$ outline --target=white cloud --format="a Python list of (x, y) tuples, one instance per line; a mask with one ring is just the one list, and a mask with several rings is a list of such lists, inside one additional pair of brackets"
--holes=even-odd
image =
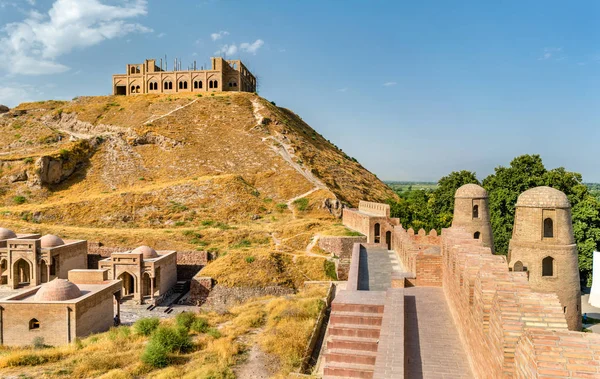
[(43, 93), (37, 87), (29, 85), (25, 85), (14, 83), (10, 83), (5, 86), (0, 86), (0, 104), (6, 105), (10, 107), (13, 107), (20, 104), (24, 102), (29, 102), (43, 98)]
[(124, 20), (147, 14), (147, 0), (137, 0), (127, 1), (121, 6), (116, 6), (103, 4), (98, 0), (56, 0), (46, 15), (33, 10), (24, 21), (6, 24), (1, 30), (0, 39), (0, 68), (5, 70), (12, 74), (20, 74), (33, 75), (57, 73), (67, 71), (69, 67), (57, 61), (57, 58), (74, 50), (93, 46), (105, 40), (116, 38), (135, 32), (149, 32), (153, 30), (138, 23), (129, 23)]
[(562, 47), (547, 47), (543, 49), (543, 53), (542, 54), (538, 59), (539, 60), (547, 60), (553, 58), (553, 57), (558, 60), (562, 60), (566, 58), (562, 56), (557, 57), (557, 55), (561, 54), (562, 50)]
[(230, 34), (228, 31), (218, 31), (220, 32), (213, 33), (210, 35), (212, 40), (215, 41), (220, 39)]
[(254, 54), (256, 54), (257, 50), (264, 45), (264, 41), (258, 38), (255, 42), (251, 43), (244, 43), (240, 44), (240, 49), (243, 51), (248, 52)]
[(157, 35), (158, 38), (162, 38), (167, 35), (166, 33), (162, 32)]
[(215, 55), (222, 55), (231, 56), (235, 55), (238, 51), (238, 47), (234, 44), (230, 45), (223, 45), (220, 49), (215, 52)]
[(390, 82), (386, 82), (382, 85), (388, 87), (397, 85), (397, 82), (393, 81), (388, 81)]

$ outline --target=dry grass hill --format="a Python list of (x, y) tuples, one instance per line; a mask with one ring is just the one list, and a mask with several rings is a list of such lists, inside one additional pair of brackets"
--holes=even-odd
[(0, 129), (5, 137), (0, 150), (0, 223), (17, 231), (51, 232), (70, 238), (83, 238), (116, 246), (133, 246), (145, 243), (160, 248), (211, 250), (229, 254), (205, 268), (222, 283), (233, 285), (265, 284), (243, 272), (228, 272), (243, 257), (252, 257), (266, 278), (277, 284), (324, 278), (321, 261), (315, 263), (312, 254), (305, 255), (307, 245), (316, 234), (342, 234), (347, 232), (323, 206), (324, 200), (336, 198), (345, 204), (356, 205), (360, 199), (383, 201), (396, 195), (371, 173), (324, 138), (289, 110), (277, 107), (259, 96), (247, 93), (219, 93), (201, 96), (188, 93), (175, 95), (144, 95), (128, 97), (81, 97), (68, 102), (50, 101), (23, 104), (0, 116)]

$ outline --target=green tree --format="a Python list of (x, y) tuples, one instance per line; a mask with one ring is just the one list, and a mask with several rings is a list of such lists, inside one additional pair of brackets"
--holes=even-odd
[(453, 171), (448, 175), (441, 178), (438, 182), (437, 188), (433, 191), (431, 212), (433, 215), (433, 222), (434, 228), (440, 232), (442, 228), (450, 227), (452, 222), (454, 209), (454, 197), (457, 189), (466, 184), (480, 184), (474, 172), (463, 170), (461, 171)]

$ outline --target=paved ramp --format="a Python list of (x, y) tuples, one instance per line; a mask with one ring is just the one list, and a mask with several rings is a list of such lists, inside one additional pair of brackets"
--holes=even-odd
[(359, 273), (358, 290), (363, 291), (384, 291), (391, 288), (391, 277), (393, 271), (401, 271), (401, 266), (394, 251), (389, 251), (385, 248), (373, 247), (366, 248), (362, 247), (360, 253)]
[(405, 329), (404, 349), (405, 353), (405, 377), (409, 379), (427, 379), (450, 378), (454, 379), (467, 378), (473, 378), (468, 362), (468, 358), (462, 344), (447, 304), (442, 288), (434, 287), (411, 287), (404, 289)]

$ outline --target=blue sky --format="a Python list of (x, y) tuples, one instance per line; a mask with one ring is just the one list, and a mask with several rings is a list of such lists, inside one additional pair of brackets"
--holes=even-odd
[(124, 72), (126, 63), (142, 62), (145, 58), (168, 56), (170, 68), (174, 57), (182, 58), (184, 68), (194, 60), (203, 66), (216, 52), (228, 51), (228, 58), (241, 58), (259, 78), (260, 95), (298, 113), (308, 124), (385, 180), (436, 180), (454, 170), (473, 170), (481, 179), (519, 154), (541, 154), (548, 169), (560, 166), (582, 173), (585, 181), (600, 181), (600, 2), (596, 1), (356, 1), (208, 1), (0, 0), (0, 102), (12, 106), (26, 100), (67, 99), (82, 95), (102, 95), (111, 93), (111, 74)]

